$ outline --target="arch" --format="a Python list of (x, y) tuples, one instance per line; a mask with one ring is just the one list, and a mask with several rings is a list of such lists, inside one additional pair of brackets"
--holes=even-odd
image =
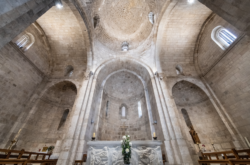
[[(141, 67), (141, 68), (145, 68), (147, 72), (150, 77), (154, 77), (154, 73), (153, 71), (148, 65), (141, 61), (139, 61), (133, 58), (121, 57), (120, 58), (116, 58), (114, 59), (108, 60), (99, 65), (95, 70), (94, 75), (94, 77), (96, 80), (101, 71), (105, 72), (104, 71), (106, 66), (111, 66), (112, 66), (113, 71), (110, 71), (110, 73), (115, 71), (114, 66), (113, 67), (112, 64), (112, 62), (115, 66), (118, 62), (122, 62), (122, 65), (119, 65), (119, 67), (120, 69), (124, 69), (131, 70), (132, 67), (127, 67), (129, 66), (124, 65), (124, 63), (131, 63), (129, 64), (133, 63), (135, 66), (135, 64)], [(141, 75), (141, 74), (139, 70), (138, 74), (139, 72), (140, 74), (137, 75)], [(119, 69), (115, 69), (118, 70), (119, 70)], [(145, 76), (140, 76), (143, 77)]]
[[(155, 79), (154, 81), (155, 76), (152, 70), (152, 69), (142, 62), (137, 61), (133, 58), (122, 57), (117, 58), (109, 60), (104, 62), (100, 65), (98, 66), (94, 72), (94, 75), (90, 77), (90, 80), (94, 82), (92, 85), (90, 93), (92, 93), (90, 97), (91, 97), (89, 104), (90, 109), (88, 109), (89, 113), (89, 118), (98, 118), (98, 115), (101, 110), (101, 106), (99, 106), (103, 99), (104, 86), (109, 77), (113, 75), (122, 71), (125, 71), (133, 74), (138, 78), (140, 79), (144, 88), (145, 102), (145, 106), (147, 107), (147, 111), (150, 123), (153, 123), (152, 111), (150, 110), (153, 109), (153, 110), (158, 108), (158, 106), (154, 104), (152, 108), (151, 107), (151, 100), (156, 99), (155, 95), (156, 96), (158, 96), (153, 89), (155, 88)], [(94, 127), (89, 124), (90, 129), (95, 132), (98, 132), (98, 129), (99, 123), (97, 123), (96, 127)], [(155, 131), (154, 126), (150, 124), (148, 128), (151, 133), (148, 135), (152, 136), (153, 132)], [(152, 94), (152, 98), (148, 96), (148, 89), (147, 89), (150, 84), (150, 94)], [(128, 117), (129, 113), (128, 107), (126, 109), (126, 117), (127, 115)], [(120, 106), (119, 110), (121, 115), (121, 108), (124, 106)], [(86, 134), (87, 138), (91, 138), (91, 137), (87, 135)], [(95, 130), (92, 129), (97, 129)]]
[(47, 90), (61, 83), (68, 83), (74, 86), (76, 90), (76, 94), (78, 90), (78, 87), (74, 81), (72, 80), (57, 80), (59, 81), (52, 82), (48, 84), (47, 85), (45, 89), (45, 91), (44, 89), (42, 96), (45, 92), (46, 93)]
[(170, 90), (169, 91), (171, 96), (173, 95), (172, 92), (172, 89), (174, 86), (175, 85), (179, 82), (182, 81), (186, 81), (195, 85), (200, 88), (203, 92), (205, 92), (208, 97), (211, 98), (211, 96), (209, 92), (204, 84), (200, 79), (196, 79), (191, 77), (180, 77), (178, 78), (173, 81), (168, 83), (168, 86)]
[[(84, 36), (84, 41), (86, 41), (87, 51), (87, 66), (86, 73), (85, 72), (86, 76), (92, 68), (93, 64), (94, 55), (93, 48), (93, 41), (91, 33), (92, 25), (90, 21), (88, 20), (86, 12), (83, 9), (80, 4), (83, 3), (78, 1), (80, 0), (72, 0), (72, 2), (69, 1), (63, 1), (68, 4), (68, 5), (71, 9), (76, 18), (79, 22), (80, 25), (83, 24), (86, 26), (87, 31), (88, 35), (86, 36)], [(82, 33), (83, 32), (86, 30), (83, 27), (84, 26), (79, 26), (82, 27)], [(72, 6), (71, 2), (72, 3), (74, 4)]]
[(194, 51), (193, 56), (193, 57), (195, 68), (199, 76), (200, 75), (201, 77), (202, 73), (201, 69), (198, 63), (198, 53), (200, 46), (201, 41), (203, 34), (203, 33), (210, 22), (213, 21), (213, 20), (216, 15), (217, 14), (213, 13), (211, 14), (210, 14), (206, 20), (204, 22), (198, 35), (197, 38)]

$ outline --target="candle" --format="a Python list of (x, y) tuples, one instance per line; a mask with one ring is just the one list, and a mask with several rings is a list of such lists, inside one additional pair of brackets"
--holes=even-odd
[(93, 133), (93, 137), (95, 138), (95, 133)]
[(246, 136), (245, 139), (245, 140), (249, 148), (250, 148), (250, 144)]
[(153, 137), (156, 137), (155, 132), (153, 133)]

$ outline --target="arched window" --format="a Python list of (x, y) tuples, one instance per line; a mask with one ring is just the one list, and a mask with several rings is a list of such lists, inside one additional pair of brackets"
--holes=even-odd
[(126, 117), (126, 109), (124, 105), (122, 108), (122, 117)]
[(221, 26), (217, 26), (217, 27), (213, 29), (211, 36), (212, 40), (222, 49), (224, 50), (230, 46), (237, 38), (237, 37), (230, 32), (228, 30)]
[(139, 100), (138, 105), (138, 113), (140, 119), (142, 116), (141, 103)]
[(183, 71), (181, 66), (179, 65), (176, 66), (176, 71), (177, 75), (183, 74)]
[(73, 74), (74, 70), (73, 66), (69, 65), (68, 65), (65, 70), (65, 77), (68, 77), (66, 76), (71, 77)]
[(106, 106), (106, 118), (108, 115), (108, 111), (109, 105), (109, 101), (107, 101)]
[(34, 44), (35, 40), (34, 36), (30, 33), (26, 33), (20, 37), (16, 42), (16, 45), (21, 49), (25, 51), (26, 51)]
[(64, 112), (59, 124), (58, 129), (58, 130), (62, 127), (63, 127), (66, 121), (67, 117), (69, 113), (69, 109), (66, 109)]

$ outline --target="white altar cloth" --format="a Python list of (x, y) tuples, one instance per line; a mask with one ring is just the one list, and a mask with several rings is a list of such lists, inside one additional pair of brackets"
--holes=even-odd
[[(90, 141), (86, 144), (88, 145), (87, 161), (87, 165), (124, 165), (123, 160), (122, 152), (121, 143), (120, 141)], [(158, 141), (132, 141), (132, 147), (131, 162), (130, 160), (131, 165), (163, 165), (162, 158), (162, 153), (161, 148), (162, 142)]]

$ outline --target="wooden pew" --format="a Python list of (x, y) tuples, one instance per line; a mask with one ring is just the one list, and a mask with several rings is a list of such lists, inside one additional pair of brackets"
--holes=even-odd
[(83, 163), (87, 161), (87, 154), (84, 154), (82, 160), (75, 160), (75, 165), (83, 165)]
[(0, 154), (0, 158), (3, 159), (15, 158), (18, 159), (25, 158), (29, 160), (30, 160), (31, 156), (35, 155), (35, 160), (38, 160), (39, 156), (42, 156), (42, 160), (45, 160), (47, 156), (47, 159), (49, 159), (51, 155), (52, 154), (44, 153), (30, 152), (23, 150), (25, 149), (19, 150), (14, 150), (0, 149), (0, 152), (6, 153), (4, 154)]
[[(199, 164), (204, 164), (209, 163), (207, 164), (222, 163), (232, 165), (241, 163), (246, 164), (250, 164), (250, 149), (242, 150), (237, 150), (233, 149), (230, 151), (213, 152), (211, 153), (201, 153), (202, 155), (202, 160), (198, 160)], [(212, 159), (212, 157), (214, 157), (217, 159)]]
[(21, 165), (19, 164), (23, 165), (27, 165), (29, 163), (45, 163), (49, 165), (56, 165), (57, 161), (58, 160), (30, 160), (14, 159), (0, 159), (0, 164), (16, 164)]

